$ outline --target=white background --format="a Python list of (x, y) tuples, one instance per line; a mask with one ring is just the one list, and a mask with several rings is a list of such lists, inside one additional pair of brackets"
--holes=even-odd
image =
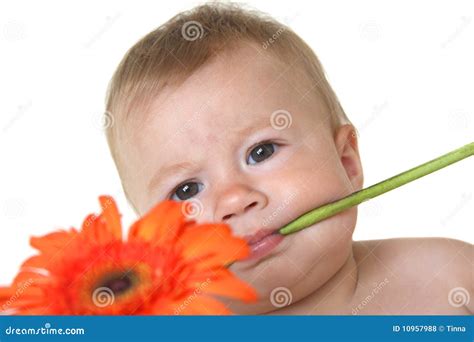
[[(9, 283), (23, 260), (34, 252), (28, 245), (30, 235), (41, 235), (57, 228), (79, 227), (87, 213), (98, 211), (97, 195), (111, 193), (117, 200), (127, 226), (136, 218), (124, 197), (101, 127), (106, 85), (123, 54), (134, 42), (178, 12), (198, 4), (193, 1), (155, 1), (83, 1), (74, 3), (61, 1), (19, 1), (1, 2), (0, 9), (0, 259), (0, 285)], [(433, 1), (404, 2), (358, 1), (293, 1), (251, 1), (251, 6), (266, 12), (290, 26), (311, 45), (321, 60), (346, 112), (360, 132), (360, 148), (367, 186), (452, 150), (474, 140), (474, 22), (474, 7), (470, 1), (437, 3)], [(443, 236), (474, 242), (473, 223), (474, 158), (470, 158), (359, 206), (359, 218), (354, 238), (359, 239), (422, 236)]]

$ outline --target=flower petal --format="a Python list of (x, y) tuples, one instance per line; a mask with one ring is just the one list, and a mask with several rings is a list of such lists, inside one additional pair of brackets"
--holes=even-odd
[(152, 242), (154, 245), (167, 243), (173, 241), (179, 234), (182, 230), (186, 219), (181, 209), (181, 203), (174, 201), (167, 200), (159, 203), (140, 219), (131, 226), (129, 233), (129, 240), (132, 241), (138, 239), (144, 241)]
[(101, 215), (90, 214), (86, 218), (83, 223), (82, 228), (80, 236), (83, 248), (86, 244), (93, 245), (105, 245), (112, 242), (117, 241), (117, 236), (115, 236), (107, 225), (105, 218)]
[(115, 239), (120, 240), (122, 239), (122, 233), (121, 220), (120, 222), (121, 216), (115, 202), (112, 197), (108, 196), (100, 196), (99, 199), (101, 205), (102, 211), (101, 215), (104, 219), (108, 230)]
[(11, 300), (12, 296), (14, 296), (15, 292), (11, 287), (0, 287), (0, 313), (8, 310), (9, 308), (8, 302)]
[(24, 283), (22, 284), (15, 284), (9, 287), (0, 287), (0, 312), (6, 312), (11, 311), (17, 314), (22, 314), (23, 309), (32, 309), (33, 307), (44, 306), (45, 304), (45, 297), (41, 289), (31, 284)]
[[(204, 293), (208, 293), (242, 300), (246, 302), (253, 302), (257, 300), (257, 294), (255, 290), (250, 286), (246, 283), (239, 279), (235, 276), (229, 270), (225, 269), (221, 269), (215, 272), (217, 277), (214, 277), (203, 286), (200, 287)], [(202, 284), (199, 281), (198, 284)]]
[(20, 271), (16, 276), (15, 276), (12, 287), (16, 286), (17, 287), (24, 287), (24, 288), (28, 287), (33, 284), (37, 285), (46, 283), (50, 280), (49, 276), (42, 273), (37, 272), (33, 269), (30, 269), (26, 268), (21, 270)]
[(30, 257), (22, 263), (21, 268), (34, 268), (47, 269), (51, 261), (53, 260), (45, 258), (44, 255), (36, 255), (31, 257)]
[(77, 236), (77, 231), (73, 228), (69, 231), (59, 231), (55, 232), (39, 237), (30, 237), (30, 245), (46, 255), (54, 255), (58, 253), (63, 252), (70, 242), (74, 240)]
[(225, 224), (217, 224), (201, 224), (190, 227), (184, 230), (183, 234), (179, 237), (179, 243), (183, 249), (183, 255), (189, 259), (200, 258), (199, 264), (198, 268), (211, 268), (217, 266), (225, 265), (236, 260), (242, 259), (248, 256), (250, 252), (247, 242), (243, 239), (232, 236), (232, 232), (229, 226)]

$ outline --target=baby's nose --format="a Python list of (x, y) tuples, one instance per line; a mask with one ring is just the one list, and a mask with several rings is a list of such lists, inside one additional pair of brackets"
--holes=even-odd
[[(231, 213), (227, 214), (222, 217), (222, 221), (226, 221), (230, 219), (232, 217), (237, 215), (239, 214), (234, 213)], [(245, 209), (242, 211), (245, 212), (251, 208), (257, 205), (259, 203), (255, 202), (253, 202), (243, 208)], [(236, 210), (235, 210), (236, 212), (238, 211)]]
[(240, 216), (246, 215), (254, 210), (262, 209), (267, 204), (266, 196), (260, 192), (243, 185), (237, 185), (239, 186), (234, 186), (224, 191), (217, 200), (217, 205), (215, 215), (215, 220), (230, 223), (229, 220), (234, 219)]

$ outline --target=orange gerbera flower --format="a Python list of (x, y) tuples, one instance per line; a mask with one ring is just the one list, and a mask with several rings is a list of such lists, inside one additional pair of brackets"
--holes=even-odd
[(16, 314), (55, 315), (136, 314), (140, 315), (207, 314), (230, 314), (229, 310), (220, 302), (215, 299), (214, 295), (224, 296), (249, 302), (256, 300), (256, 293), (250, 286), (236, 278), (225, 266), (248, 255), (249, 249), (245, 240), (232, 236), (229, 226), (222, 224), (198, 224), (193, 220), (187, 219), (182, 210), (182, 203), (168, 200), (159, 204), (130, 227), (127, 241), (123, 241), (120, 215), (112, 197), (102, 196), (100, 200), (102, 211), (101, 215), (89, 215), (85, 220), (80, 231), (73, 228), (68, 231), (59, 231), (40, 237), (33, 237), (29, 243), (40, 252), (25, 261), (10, 287), (0, 288), (0, 312)]

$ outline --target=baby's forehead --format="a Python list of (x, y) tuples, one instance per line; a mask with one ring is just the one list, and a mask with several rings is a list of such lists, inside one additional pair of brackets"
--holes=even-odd
[(247, 137), (257, 131), (272, 129), (271, 120), (272, 107), (265, 108), (262, 104), (256, 105), (252, 108), (241, 108), (230, 103), (226, 105), (225, 101), (218, 101), (214, 103), (206, 103), (198, 108), (189, 103), (181, 103), (164, 108), (151, 114), (146, 125), (139, 136), (142, 140), (141, 144), (148, 144), (150, 139), (155, 141), (157, 146), (164, 146), (168, 149), (180, 144), (187, 144), (196, 147), (210, 148), (215, 143), (220, 143), (238, 141), (243, 137)]
[(294, 108), (300, 95), (285, 79), (274, 74), (273, 69), (257, 68), (252, 67), (240, 69), (235, 67), (229, 67), (228, 73), (221, 69), (220, 63), (215, 63), (192, 75), (177, 87), (169, 86), (164, 88), (152, 100), (147, 112), (138, 114), (147, 120), (147, 127), (163, 133), (163, 138), (167, 139), (183, 130), (201, 132), (218, 133), (218, 130), (231, 133), (247, 125), (271, 123), (269, 119), (272, 112), (279, 109), (289, 110), (289, 106)]
[[(301, 63), (297, 61), (290, 63), (284, 62), (279, 58), (253, 44), (241, 44), (236, 47), (218, 53), (189, 75), (182, 79), (165, 79), (161, 82), (164, 86), (142, 101), (148, 106), (144, 112), (138, 108), (128, 117), (133, 117), (133, 121), (139, 124), (150, 117), (165, 114), (170, 122), (174, 119), (182, 126), (184, 122), (195, 122), (197, 116), (201, 113), (206, 114), (206, 109), (210, 113), (218, 113), (211, 118), (217, 120), (221, 117), (227, 121), (232, 121), (234, 117), (230, 115), (224, 115), (230, 110), (239, 111), (240, 116), (253, 115), (257, 111), (275, 110), (279, 108), (288, 109), (287, 97), (296, 101), (311, 87), (303, 73)], [(178, 112), (184, 112), (184, 116)], [(169, 126), (164, 129), (169, 130)]]

